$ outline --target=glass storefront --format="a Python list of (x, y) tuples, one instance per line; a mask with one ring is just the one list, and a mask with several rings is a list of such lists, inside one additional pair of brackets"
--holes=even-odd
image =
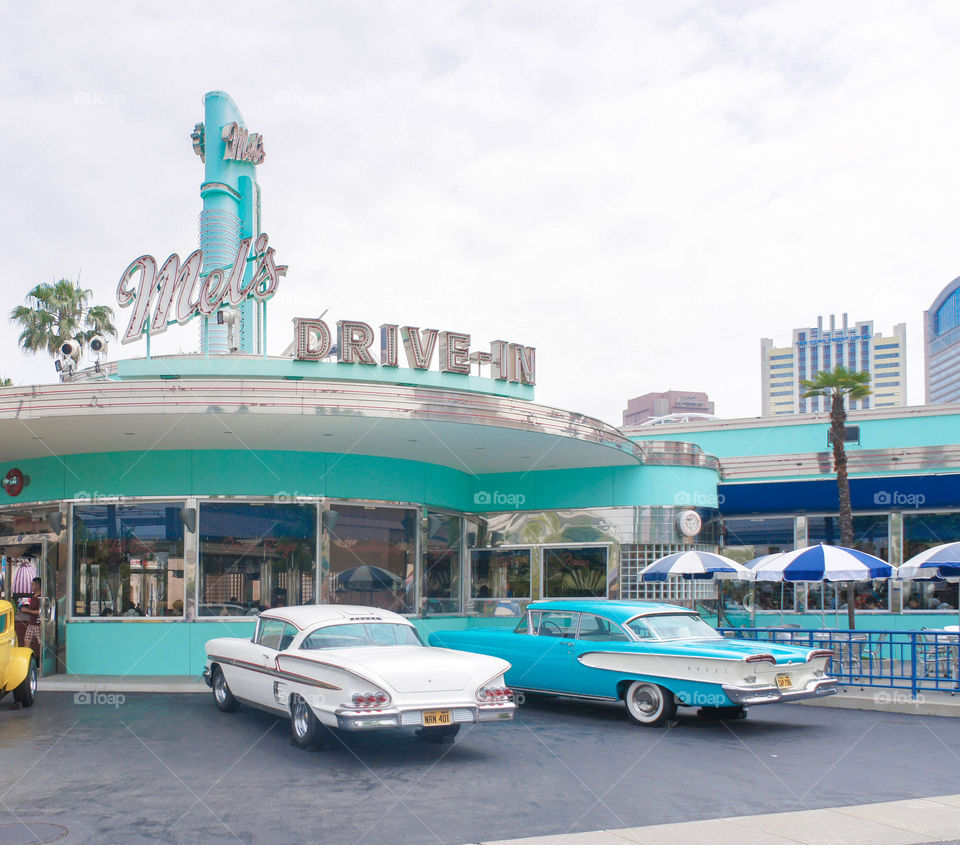
[(267, 607), (315, 603), (315, 593), (317, 535), (316, 530), (317, 512), (315, 506), (281, 503), (242, 503), (202, 502), (199, 511), (199, 579), (198, 616), (239, 616), (253, 614)]
[(323, 524), (329, 539), (329, 561), (325, 567), (321, 602), (373, 606), (405, 614), (416, 613), (415, 583), (418, 511), (413, 508), (389, 507), (333, 503), (324, 513)]
[(184, 503), (80, 504), (73, 509), (73, 617), (184, 617), (184, 528), (179, 515)]

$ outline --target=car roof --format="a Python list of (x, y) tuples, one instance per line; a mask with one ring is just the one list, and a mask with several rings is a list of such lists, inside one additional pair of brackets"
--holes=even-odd
[(666, 613), (686, 613), (696, 615), (694, 611), (677, 605), (655, 602), (633, 600), (571, 599), (561, 600), (539, 600), (528, 605), (528, 610), (551, 610), (592, 613), (600, 615), (618, 623), (623, 623), (637, 616), (654, 615)]
[(404, 617), (391, 611), (373, 607), (346, 605), (307, 605), (273, 608), (262, 611), (260, 617), (270, 619), (279, 619), (289, 622), (301, 630), (324, 622), (359, 621), (379, 621), (412, 624)]

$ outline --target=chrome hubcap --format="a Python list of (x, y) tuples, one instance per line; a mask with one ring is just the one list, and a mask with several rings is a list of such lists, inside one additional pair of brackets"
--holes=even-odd
[(226, 696), (225, 682), (221, 673), (218, 672), (214, 682), (214, 691), (218, 701), (223, 702)]
[(37, 691), (38, 685), (38, 673), (35, 667), (34, 669), (31, 670), (30, 677), (30, 684), (31, 695), (35, 695)]
[(633, 693), (632, 700), (635, 707), (643, 716), (649, 716), (655, 713), (660, 705), (659, 696), (656, 696), (650, 689), (644, 688), (640, 688)]
[(306, 705), (302, 700), (298, 700), (294, 706), (293, 719), (294, 730), (299, 737), (306, 736), (308, 723)]

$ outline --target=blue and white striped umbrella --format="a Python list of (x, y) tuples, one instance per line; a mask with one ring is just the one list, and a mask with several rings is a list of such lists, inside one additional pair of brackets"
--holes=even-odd
[(960, 542), (953, 542), (932, 547), (914, 556), (907, 561), (898, 569), (897, 578), (901, 580), (938, 580), (955, 579), (960, 576)]
[(660, 582), (665, 581), (670, 577), (681, 577), (685, 579), (724, 579), (747, 580), (751, 577), (749, 570), (734, 560), (718, 554), (702, 551), (686, 551), (670, 554), (656, 561), (643, 571), (641, 577), (643, 581)]
[(752, 579), (764, 581), (813, 582), (827, 581), (834, 582), (873, 580), (892, 577), (896, 571), (895, 567), (875, 556), (853, 549), (820, 543), (816, 545), (781, 553), (761, 562), (750, 571)]

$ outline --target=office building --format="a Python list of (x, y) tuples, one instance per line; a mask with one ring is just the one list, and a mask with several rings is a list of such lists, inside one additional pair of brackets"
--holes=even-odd
[(871, 374), (871, 395), (861, 400), (848, 401), (849, 410), (902, 406), (906, 405), (906, 324), (896, 324), (890, 337), (874, 332), (872, 321), (861, 321), (850, 327), (847, 314), (842, 314), (842, 325), (837, 326), (835, 316), (830, 315), (829, 328), (824, 328), (824, 317), (818, 317), (817, 326), (794, 329), (791, 346), (775, 346), (772, 338), (761, 339), (761, 370), (762, 416), (829, 411), (830, 400), (826, 397), (803, 398), (802, 380), (815, 378), (819, 371), (831, 372), (841, 366), (855, 372), (866, 371)]
[(626, 426), (642, 424), (656, 418), (675, 415), (714, 415), (714, 403), (710, 401), (706, 393), (690, 391), (670, 390), (662, 393), (649, 393), (628, 400), (627, 408), (623, 413), (623, 424)]
[(938, 404), (960, 402), (960, 278), (956, 278), (944, 288), (924, 315), (925, 395), (926, 404)]

